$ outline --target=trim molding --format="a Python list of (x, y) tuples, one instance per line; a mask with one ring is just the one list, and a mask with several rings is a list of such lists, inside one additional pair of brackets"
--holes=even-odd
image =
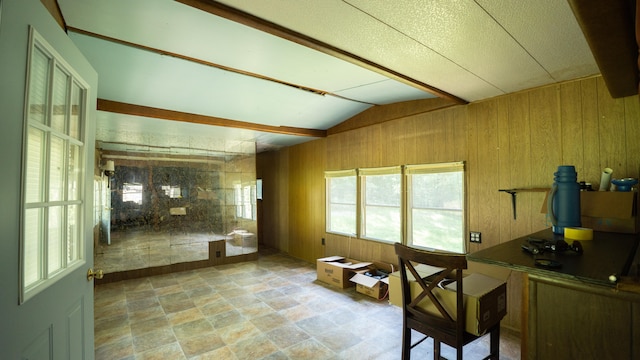
[(141, 116), (165, 120), (169, 120), (208, 125), (235, 128), (272, 133), (322, 138), (327, 136), (327, 130), (311, 129), (282, 126), (272, 126), (253, 123), (203, 115), (182, 112), (157, 108), (102, 99), (97, 99), (97, 110), (129, 115)]

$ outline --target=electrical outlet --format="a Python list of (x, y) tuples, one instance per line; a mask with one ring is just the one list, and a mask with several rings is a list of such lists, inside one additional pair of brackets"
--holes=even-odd
[(322, 238), (321, 240), (321, 244), (324, 245), (325, 245), (325, 238)]
[(470, 242), (475, 243), (481, 243), (481, 232), (473, 231), (471, 231), (470, 234)]

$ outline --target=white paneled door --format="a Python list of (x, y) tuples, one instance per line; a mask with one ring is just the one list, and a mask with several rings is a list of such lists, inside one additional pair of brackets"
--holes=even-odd
[(93, 200), (95, 116), (96, 110), (97, 74), (39, 0), (0, 0), (0, 121), (2, 125), (0, 140), (2, 158), (0, 230), (0, 359), (90, 359), (94, 358), (93, 311), (93, 281), (86, 275), (93, 265), (93, 233), (94, 215)]

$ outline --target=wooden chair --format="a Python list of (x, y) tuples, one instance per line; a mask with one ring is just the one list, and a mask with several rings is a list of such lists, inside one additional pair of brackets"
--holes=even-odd
[[(465, 331), (465, 310), (463, 304), (463, 293), (462, 270), (467, 268), (467, 263), (465, 255), (459, 254), (426, 251), (408, 247), (399, 243), (395, 243), (395, 250), (399, 259), (403, 304), (403, 330), (402, 359), (406, 360), (410, 358), (411, 349), (429, 337), (434, 339), (434, 359), (440, 359), (440, 344), (445, 343), (455, 348), (458, 360), (462, 359), (463, 346), (481, 337)], [(456, 309), (454, 314), (450, 314), (432, 292), (442, 280), (456, 280)], [(485, 359), (499, 359), (500, 322), (488, 330), (490, 337), (490, 353)], [(418, 264), (425, 264), (445, 269), (431, 277), (428, 282), (421, 278), (415, 267)], [(429, 298), (439, 313), (438, 315), (430, 314), (417, 306), (424, 298)], [(410, 272), (422, 289), (422, 292), (412, 299), (408, 277), (408, 272)], [(413, 344), (411, 338), (412, 329), (426, 335), (423, 339)]]

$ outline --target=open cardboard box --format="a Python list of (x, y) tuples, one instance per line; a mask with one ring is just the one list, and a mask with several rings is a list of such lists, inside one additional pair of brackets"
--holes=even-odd
[[(590, 228), (596, 231), (628, 233), (638, 233), (640, 229), (639, 219), (637, 215), (637, 192), (621, 192), (599, 191), (585, 191), (580, 192), (581, 214), (581, 227)], [(543, 202), (541, 212), (547, 214), (547, 194)]]
[(368, 269), (357, 270), (354, 276), (349, 281), (356, 283), (356, 291), (363, 294), (374, 298), (378, 300), (382, 300), (386, 297), (388, 290), (389, 278), (388, 276), (380, 279), (378, 278), (366, 275), (369, 272), (374, 273), (379, 270), (385, 273), (390, 274), (393, 270), (393, 266), (390, 264), (378, 262), (374, 262)]
[(346, 288), (356, 285), (349, 280), (355, 270), (365, 269), (373, 263), (369, 262), (363, 262), (339, 256), (333, 256), (317, 259), (317, 280), (342, 288)]
[[(496, 270), (493, 273), (505, 279), (500, 279), (477, 272), (465, 273), (463, 280), (464, 302), (466, 318), (465, 328), (467, 332), (477, 335), (482, 335), (492, 326), (506, 315), (506, 282), (509, 272)], [(443, 288), (436, 288), (434, 292), (445, 308), (455, 317), (456, 295), (456, 285), (454, 281)], [(399, 270), (389, 275), (389, 300), (392, 305), (402, 306), (401, 280)], [(421, 265), (416, 269), (422, 278), (426, 278), (439, 272), (440, 268), (425, 265)], [(426, 298), (418, 305), (427, 312), (438, 315), (439, 313), (431, 301)], [(412, 297), (417, 296), (422, 290), (417, 282), (410, 280), (410, 289)], [(409, 272), (408, 277), (413, 278)]]

